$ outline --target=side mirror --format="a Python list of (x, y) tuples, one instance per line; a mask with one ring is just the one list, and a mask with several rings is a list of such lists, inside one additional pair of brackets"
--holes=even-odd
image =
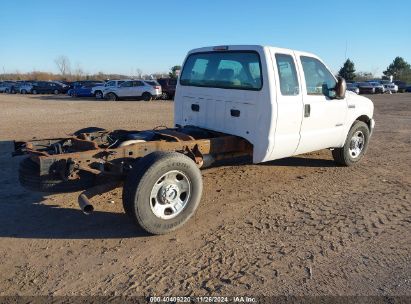
[(345, 79), (341, 77), (338, 77), (338, 81), (335, 88), (335, 99), (344, 99), (346, 94), (346, 91), (347, 87)]

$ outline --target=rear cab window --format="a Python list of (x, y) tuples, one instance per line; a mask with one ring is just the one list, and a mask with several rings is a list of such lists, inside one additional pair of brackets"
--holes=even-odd
[(191, 86), (230, 89), (247, 90), (261, 90), (262, 86), (261, 66), (259, 54), (253, 51), (226, 51), (222, 52), (214, 52), (194, 53), (188, 56), (183, 69), (180, 79), (181, 86)]
[(293, 57), (291, 55), (283, 54), (275, 54), (276, 59), (278, 72), (280, 83), (280, 91), (283, 96), (290, 96), (299, 95), (299, 84), (295, 65)]

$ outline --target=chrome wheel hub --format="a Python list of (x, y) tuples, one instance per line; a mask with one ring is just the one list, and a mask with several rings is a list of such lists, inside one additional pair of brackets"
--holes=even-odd
[(189, 201), (191, 192), (190, 187), (190, 180), (185, 174), (177, 170), (173, 170), (166, 173), (157, 180), (152, 189), (150, 197), (150, 206), (153, 214), (162, 219), (171, 219), (175, 217), (183, 211)]
[(360, 156), (361, 152), (362, 152), (364, 147), (365, 141), (364, 135), (362, 131), (356, 131), (351, 139), (349, 151), (350, 155), (352, 158), (356, 158)]

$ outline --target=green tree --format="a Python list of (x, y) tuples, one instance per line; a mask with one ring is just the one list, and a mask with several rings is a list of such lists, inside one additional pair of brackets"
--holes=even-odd
[(174, 65), (171, 69), (171, 72), (169, 72), (169, 77), (172, 78), (177, 78), (178, 76), (178, 74), (181, 70), (181, 66), (177, 65), (175, 67)]
[(411, 73), (411, 68), (410, 64), (405, 61), (402, 57), (396, 57), (393, 62), (389, 65), (385, 71), (383, 71), (383, 74), (388, 77), (392, 75), (395, 80), (406, 80), (405, 77), (408, 78)]
[(355, 77), (356, 77), (354, 63), (349, 59), (347, 59), (344, 64), (339, 71), (338, 75), (342, 77), (347, 81), (354, 81)]

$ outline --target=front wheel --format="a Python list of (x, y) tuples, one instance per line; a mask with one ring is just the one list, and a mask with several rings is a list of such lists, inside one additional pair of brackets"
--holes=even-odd
[(103, 93), (101, 91), (97, 91), (96, 93), (95, 91), (95, 98), (98, 99), (103, 99)]
[(368, 126), (364, 122), (360, 121), (356, 121), (351, 128), (347, 136), (344, 146), (341, 148), (337, 148), (332, 151), (333, 159), (338, 163), (345, 166), (351, 166), (359, 162), (363, 157), (368, 147), (370, 132)]
[(136, 221), (138, 225), (148, 232), (154, 234), (164, 234), (177, 229), (189, 220), (194, 214), (200, 202), (202, 193), (202, 180), (201, 173), (194, 161), (188, 157), (180, 153), (174, 152), (154, 152), (137, 161), (128, 175), (123, 190), (123, 204), (125, 212)]
[(59, 93), (59, 89), (58, 91), (57, 89), (52, 92), (56, 95), (60, 94)]

